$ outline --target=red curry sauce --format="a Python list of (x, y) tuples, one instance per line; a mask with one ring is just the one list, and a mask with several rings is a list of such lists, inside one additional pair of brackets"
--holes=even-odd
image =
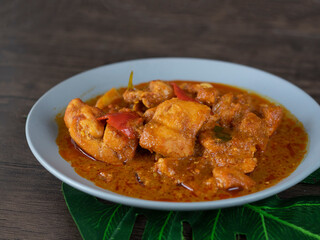
[[(185, 202), (214, 200), (240, 196), (256, 192), (267, 188), (274, 185), (293, 172), (303, 159), (306, 152), (308, 140), (308, 136), (303, 126), (289, 111), (284, 108), (284, 115), (279, 127), (269, 140), (266, 151), (258, 151), (255, 156), (258, 160), (257, 168), (248, 175), (257, 183), (256, 186), (248, 190), (219, 190), (216, 194), (212, 195), (208, 194), (198, 195), (180, 185), (173, 184), (172, 180), (165, 176), (162, 176), (152, 170), (155, 162), (155, 156), (148, 151), (138, 147), (137, 151), (133, 160), (129, 161), (124, 165), (116, 166), (95, 160), (83, 153), (75, 144), (71, 138), (63, 120), (63, 114), (59, 114), (56, 119), (59, 128), (59, 132), (56, 141), (59, 147), (59, 152), (62, 157), (67, 160), (79, 175), (91, 181), (99, 187), (124, 195), (137, 198), (152, 200)], [(258, 105), (262, 103), (269, 103), (268, 100), (257, 95), (237, 88), (220, 84), (210, 83), (222, 93), (232, 92), (249, 94), (251, 96), (253, 105)], [(88, 101), (87, 104), (94, 105), (98, 97)], [(149, 181), (147, 185), (141, 181), (140, 176)], [(147, 84), (139, 84), (136, 88), (142, 88)], [(118, 90), (122, 93), (126, 90), (124, 88)]]

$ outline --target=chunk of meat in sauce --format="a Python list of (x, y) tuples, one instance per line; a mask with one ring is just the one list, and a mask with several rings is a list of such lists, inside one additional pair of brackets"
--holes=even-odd
[(68, 105), (64, 116), (64, 120), (71, 137), (77, 144), (77, 145), (87, 153), (96, 159), (115, 165), (121, 165), (125, 159), (122, 158), (130, 159), (133, 157), (138, 141), (134, 139), (130, 140), (116, 130), (107, 126), (101, 121), (96, 119), (104, 114), (104, 112), (98, 108), (87, 105), (77, 98), (72, 100)]
[(196, 94), (196, 100), (211, 106), (212, 105), (216, 102), (220, 94), (218, 90), (215, 88), (209, 83), (183, 83), (182, 85), (181, 83), (181, 88), (193, 94)]
[(212, 87), (208, 88), (200, 88), (197, 94), (197, 95), (196, 99), (200, 101), (201, 102), (205, 103), (209, 105), (213, 105), (216, 102), (219, 95), (219, 94), (218, 90)]
[(219, 167), (228, 166), (236, 168), (243, 172), (248, 173), (253, 171), (257, 164), (257, 160), (254, 156), (256, 149), (256, 145), (255, 141), (251, 138), (246, 138), (240, 135), (232, 135), (232, 139), (229, 141), (224, 141), (219, 138), (215, 137), (215, 132), (211, 130), (203, 131), (199, 136), (199, 140), (204, 148), (204, 156), (210, 158), (213, 162), (214, 166)]
[(148, 108), (156, 107), (158, 105), (164, 101), (170, 99), (174, 96), (173, 89), (170, 85), (163, 81), (159, 80), (154, 80), (149, 83), (149, 86), (147, 90), (136, 90), (128, 89), (124, 92), (123, 97), (126, 102), (132, 103), (136, 103), (140, 101)]
[(202, 194), (212, 194), (216, 193), (217, 189), (216, 183), (212, 173), (212, 166), (211, 162), (204, 158), (186, 157), (188, 158), (160, 158), (155, 165), (155, 171), (172, 179), (175, 183), (180, 185), (193, 192), (197, 195)]
[(147, 110), (144, 112), (143, 117), (146, 123), (151, 121), (156, 111), (156, 107), (152, 108), (151, 108)]
[(213, 169), (213, 174), (216, 180), (217, 184), (217, 186), (221, 189), (228, 189), (235, 188), (246, 189), (250, 189), (256, 185), (255, 181), (250, 178), (250, 177), (246, 175), (241, 171), (235, 168), (229, 167), (217, 167)]
[(69, 131), (71, 137), (77, 144), (77, 145), (87, 153), (97, 159), (115, 164), (121, 164), (115, 153), (111, 148), (102, 143), (102, 140), (104, 132), (104, 124), (96, 119), (103, 114), (103, 111), (95, 107), (92, 107), (84, 103), (78, 98), (74, 99), (69, 103), (65, 112), (64, 119), (66, 125)]
[[(224, 141), (215, 136), (215, 132), (209, 129), (201, 133), (199, 139), (201, 144), (203, 145), (205, 149), (204, 153), (212, 158), (216, 166), (222, 167), (223, 166), (231, 166), (246, 173), (252, 172), (256, 166), (258, 160), (253, 156), (257, 150), (257, 146), (261, 150), (265, 150), (269, 140), (270, 129), (274, 130), (273, 126), (278, 126), (281, 118), (277, 116), (282, 115), (276, 111), (278, 111), (278, 107), (272, 107), (264, 106), (265, 112), (269, 112), (268, 118), (262, 118), (251, 112), (245, 113), (239, 124), (232, 133), (232, 139), (229, 141)], [(273, 111), (277, 114), (272, 115)], [(271, 123), (268, 125), (267, 120)]]
[(139, 143), (141, 147), (147, 149), (152, 152), (159, 154), (162, 156), (181, 157), (189, 156), (193, 155), (194, 151), (194, 139), (184, 135), (178, 131), (155, 121), (152, 121), (146, 124), (141, 136)]
[(283, 115), (283, 109), (280, 107), (271, 105), (264, 104), (260, 105), (260, 111), (261, 111), (268, 128), (268, 135), (270, 136), (275, 132), (279, 125), (282, 119)]
[(140, 140), (141, 147), (160, 154), (166, 157), (183, 157), (192, 156), (194, 153), (194, 147), (197, 133), (203, 124), (208, 118), (210, 114), (210, 108), (204, 105), (195, 102), (179, 100), (180, 99), (173, 98), (162, 103), (158, 106), (152, 120), (146, 124), (142, 133)]
[(261, 106), (261, 110), (263, 118), (261, 118), (252, 112), (246, 113), (239, 126), (238, 129), (240, 132), (248, 137), (254, 138), (257, 144), (261, 150), (265, 150), (270, 137), (275, 131), (279, 125), (282, 119), (283, 111), (281, 107), (270, 105), (264, 104)]
[(210, 130), (214, 129), (214, 128), (217, 124), (218, 120), (217, 116), (211, 115), (210, 115), (207, 121), (204, 123), (199, 131), (200, 132), (207, 131), (205, 130)]
[(107, 125), (104, 132), (103, 140), (103, 144), (104, 144), (113, 150), (116, 154), (118, 158), (121, 162), (125, 162), (129, 160), (133, 159), (136, 149), (138, 145), (138, 138), (130, 139), (120, 132), (116, 130), (116, 129), (109, 125)]
[(238, 123), (242, 118), (244, 114), (250, 111), (250, 100), (249, 96), (241, 94), (236, 95), (232, 93), (227, 93), (222, 96), (217, 103), (213, 106), (212, 111), (214, 115), (218, 120), (221, 125), (226, 128), (230, 128), (237, 125)]
[(255, 114), (251, 112), (248, 112), (244, 117), (241, 122), (239, 126), (239, 132), (246, 136), (250, 138), (253, 138), (255, 142), (259, 147), (262, 151), (266, 149), (269, 138), (268, 133), (268, 128), (266, 122)]

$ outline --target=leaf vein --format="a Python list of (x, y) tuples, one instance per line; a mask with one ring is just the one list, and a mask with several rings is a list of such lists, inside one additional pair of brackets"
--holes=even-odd
[(171, 210), (167, 217), (164, 224), (163, 225), (161, 229), (159, 234), (159, 238), (157, 239), (161, 240), (164, 230), (170, 218), (173, 213)]
[(215, 233), (216, 231), (216, 227), (218, 222), (219, 216), (220, 218), (221, 209), (219, 209), (215, 219), (211, 235), (211, 239), (214, 240)]
[(262, 224), (266, 239), (267, 240), (269, 240), (268, 234), (265, 223), (264, 217), (262, 213), (259, 213), (261, 217)]
[(119, 204), (115, 210), (113, 212), (108, 222), (105, 230), (104, 233), (103, 239), (106, 239), (106, 236), (108, 231), (113, 218), (114, 218), (115, 215), (118, 210), (122, 205)]
[(263, 209), (275, 209), (273, 210), (282, 209), (287, 209), (297, 207), (310, 206), (308, 207), (316, 206), (320, 206), (320, 203), (297, 203), (293, 204), (289, 206), (273, 207), (268, 206), (258, 207), (256, 208)]
[(299, 227), (291, 223), (285, 221), (264, 211), (262, 209), (255, 206), (249, 205), (251, 204), (246, 204), (245, 206), (260, 214), (261, 214), (265, 217), (267, 217), (282, 224), (292, 228), (293, 229), (302, 232), (302, 233), (312, 237), (320, 240), (320, 236), (317, 234), (315, 234), (301, 227)]

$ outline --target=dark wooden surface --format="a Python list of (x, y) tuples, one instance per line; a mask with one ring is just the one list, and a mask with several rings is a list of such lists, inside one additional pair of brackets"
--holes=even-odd
[[(61, 182), (45, 170), (37, 161), (28, 148), (24, 132), (26, 117), (30, 109), (39, 97), (56, 84), (75, 74), (94, 67), (119, 61), (139, 58), (169, 56), (197, 57), (229, 61), (248, 65), (265, 70), (282, 77), (295, 84), (304, 90), (320, 104), (320, 2), (316, 0), (312, 1), (281, 0), (277, 1), (191, 1), (187, 0), (171, 1), (132, 1), (128, 0), (116, 1), (109, 0), (83, 1), (68, 0), (62, 1), (41, 0), (37, 1), (11, 0), (1, 0), (0, 5), (0, 171), (0, 239), (81, 239), (80, 235), (67, 209), (60, 190)], [(280, 194), (284, 197), (291, 197), (301, 195), (320, 195), (320, 187), (300, 184)], [(131, 239), (140, 239), (143, 227), (144, 218), (139, 218)], [(190, 228), (185, 232), (190, 238)]]

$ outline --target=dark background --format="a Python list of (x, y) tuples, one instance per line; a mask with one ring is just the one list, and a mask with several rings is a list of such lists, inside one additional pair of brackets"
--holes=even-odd
[[(26, 117), (30, 109), (39, 97), (56, 84), (80, 72), (99, 66), (120, 61), (139, 58), (173, 56), (184, 57), (196, 57), (223, 60), (243, 64), (262, 69), (284, 78), (300, 87), (320, 103), (320, 1), (289, 0), (269, 1), (220, 1), (186, 0), (172, 1), (154, 0), (135, 1), (125, 0), (119, 1), (103, 0), (83, 1), (67, 0), (63, 1), (39, 0), (0, 0), (0, 162), (0, 239), (81, 239), (80, 235), (68, 211), (60, 190), (61, 182), (45, 170), (30, 152), (26, 141), (24, 132)], [(299, 184), (281, 194), (285, 198), (302, 195), (320, 195), (319, 186)], [(139, 218), (131, 239), (140, 239), (144, 221)], [(190, 237), (191, 233), (187, 228), (186, 234)]]

